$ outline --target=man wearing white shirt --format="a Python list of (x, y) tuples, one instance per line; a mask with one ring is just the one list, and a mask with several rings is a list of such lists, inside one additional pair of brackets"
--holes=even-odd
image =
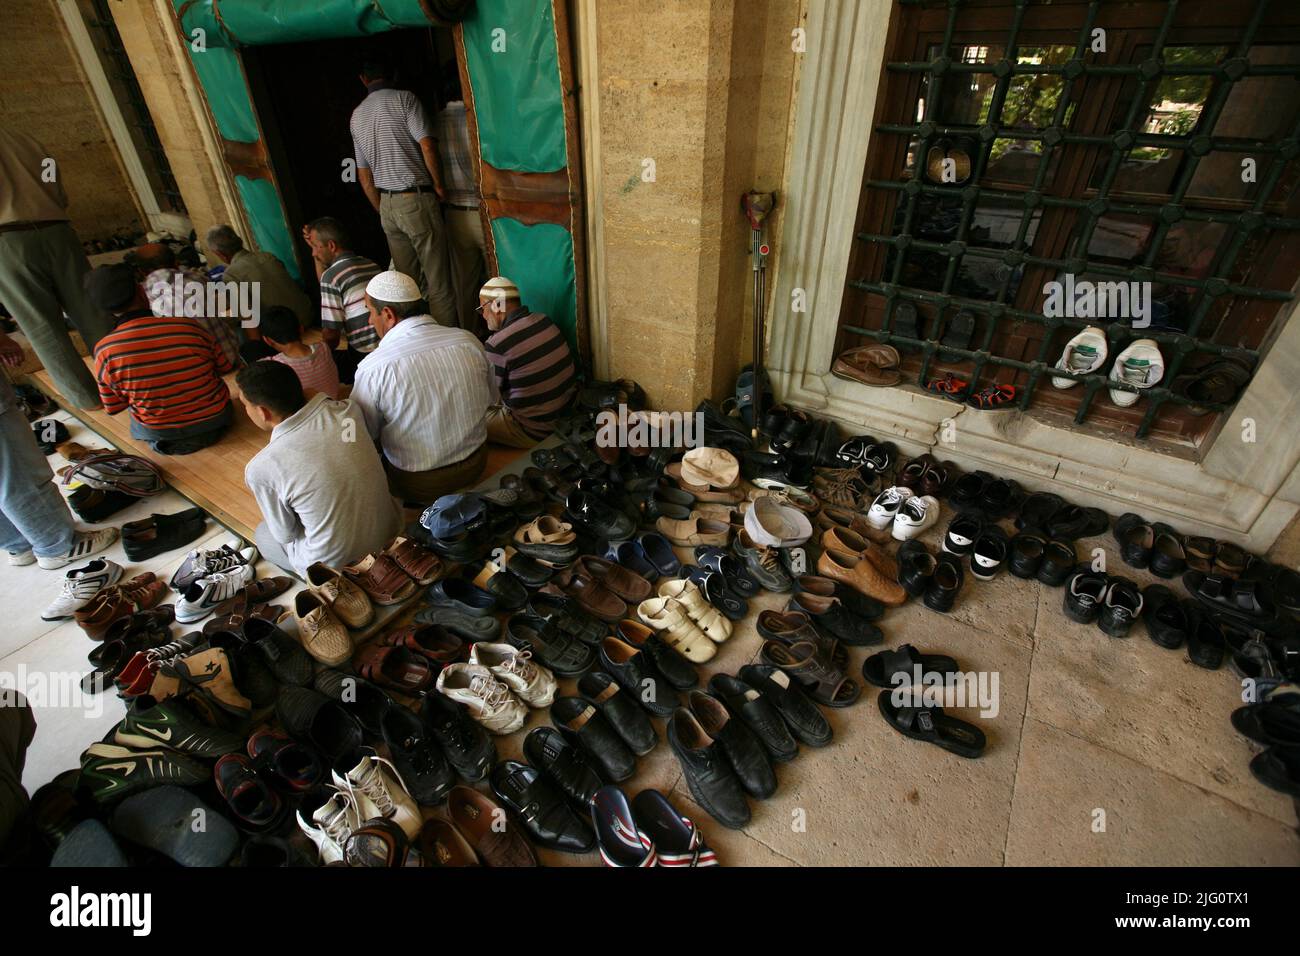
[(423, 504), (472, 484), (480, 477), (486, 462), (486, 410), (497, 401), (497, 387), (483, 347), (471, 332), (441, 325), (430, 315), (413, 278), (391, 270), (375, 276), (367, 285), (366, 298), (372, 325), (380, 339), (379, 345), (358, 364), (352, 398), (361, 411), (369, 434), (380, 445), (391, 492), (405, 501)]

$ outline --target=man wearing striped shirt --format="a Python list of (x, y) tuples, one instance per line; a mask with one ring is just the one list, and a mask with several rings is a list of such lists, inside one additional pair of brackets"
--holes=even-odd
[[(322, 340), (331, 351), (341, 383), (352, 384), (358, 363), (378, 345), (378, 338), (370, 323), (365, 297), (366, 284), (382, 270), (373, 261), (352, 251), (350, 239), (342, 223), (334, 217), (320, 217), (304, 227), (303, 236), (311, 250), (320, 284)], [(338, 349), (341, 342), (346, 344), (346, 349)]]
[(432, 314), (442, 325), (457, 326), (455, 298), (452, 294), (445, 229), (439, 203), (445, 196), (433, 127), (419, 99), (412, 92), (390, 88), (391, 70), (383, 62), (367, 62), (360, 76), (368, 94), (352, 114), (350, 125), (359, 182), (372, 205), (379, 214), (396, 270), (421, 282)]
[(570, 404), (576, 389), (576, 371), (571, 352), (561, 330), (544, 314), (531, 312), (522, 302), (518, 288), (506, 277), (494, 277), (480, 289), (481, 306), (490, 334), (484, 346), (494, 371), (501, 403), (488, 410), (487, 429), (490, 441), (513, 447), (530, 447), (552, 432), (554, 419)]
[(381, 447), (391, 493), (404, 501), (422, 504), (475, 483), (486, 465), (486, 410), (497, 398), (494, 380), (481, 344), (469, 331), (441, 326), (428, 313), (414, 279), (393, 270), (372, 278), (366, 291), (372, 324), (380, 338), (379, 346), (359, 364), (351, 398), (362, 413), (368, 433)]
[(129, 411), (131, 437), (147, 442), (158, 453), (170, 455), (188, 454), (214, 444), (234, 421), (229, 391), (221, 376), (235, 370), (212, 335), (193, 319), (154, 316), (130, 265), (101, 266), (87, 275), (86, 290), (92, 301), (119, 319), (115, 330), (100, 340), (95, 350), (95, 375), (103, 407), (109, 415)]

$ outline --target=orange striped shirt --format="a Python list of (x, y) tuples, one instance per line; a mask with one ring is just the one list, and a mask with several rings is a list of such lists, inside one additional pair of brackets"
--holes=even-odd
[(96, 380), (106, 413), (115, 414), (129, 408), (133, 418), (146, 427), (164, 429), (182, 427), (206, 421), (221, 413), (230, 401), (230, 392), (221, 377), (234, 369), (211, 333), (191, 319), (157, 317), (147, 314), (131, 314), (96, 345)]

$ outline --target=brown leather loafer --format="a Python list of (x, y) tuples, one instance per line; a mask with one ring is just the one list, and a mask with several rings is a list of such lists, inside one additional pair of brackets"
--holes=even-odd
[(652, 591), (652, 584), (640, 575), (624, 567), (606, 559), (592, 556), (584, 556), (578, 560), (577, 564), (580, 568), (599, 580), (620, 598), (629, 604), (636, 604), (648, 598)]
[[(449, 792), (447, 808), (451, 822), (464, 837), (471, 848), (488, 867), (534, 867), (538, 864), (531, 847), (518, 828), (510, 824), (503, 807), (491, 798), (471, 788), (457, 785)], [(503, 827), (498, 821), (507, 821)]]
[[(817, 569), (819, 575), (845, 583), (861, 593), (891, 607), (903, 604), (907, 596), (905, 590), (896, 582), (896, 569), (892, 576), (882, 570), (867, 556), (872, 553), (854, 554), (828, 547), (818, 559)], [(887, 557), (882, 554), (877, 559)]]

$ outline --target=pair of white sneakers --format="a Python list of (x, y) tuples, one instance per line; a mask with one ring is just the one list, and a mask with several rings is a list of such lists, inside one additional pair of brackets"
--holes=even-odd
[[(221, 603), (233, 597), (244, 587), (256, 579), (255, 565), (260, 553), (254, 546), (239, 547), (242, 542), (237, 541), (227, 547), (211, 551), (192, 551), (183, 566), (192, 580), (180, 590), (180, 598), (175, 605), (176, 622), (187, 624), (195, 622), (209, 615)], [(173, 576), (173, 588), (183, 582)]]
[[(1138, 339), (1128, 344), (1115, 359), (1108, 376), (1110, 381), (1128, 384), (1140, 390), (1151, 388), (1162, 380), (1164, 373), (1164, 362), (1157, 343), (1150, 339)], [(1067, 343), (1056, 365), (1057, 369), (1077, 374), (1093, 373), (1105, 365), (1108, 354), (1107, 338), (1104, 331), (1097, 327), (1089, 326), (1078, 333)], [(1133, 406), (1139, 399), (1142, 392), (1111, 388), (1107, 390), (1112, 402), (1121, 407)], [(1051, 384), (1058, 389), (1067, 389), (1079, 384), (1076, 379), (1053, 375)]]
[(895, 486), (886, 489), (879, 494), (867, 511), (866, 520), (874, 529), (883, 530), (892, 526), (891, 535), (895, 540), (904, 541), (917, 537), (939, 521), (941, 507), (937, 499), (930, 495), (918, 496), (911, 489), (901, 486)]
[(295, 813), (299, 827), (316, 846), (323, 865), (344, 861), (347, 843), (353, 832), (368, 821), (381, 818), (390, 820), (402, 829), (408, 839), (415, 840), (424, 824), (418, 805), (407, 789), (395, 767), (388, 761), (373, 753), (363, 753), (359, 762), (344, 774), (332, 769), (333, 793), (305, 819), (301, 808)]
[(502, 735), (516, 732), (525, 723), (528, 708), (546, 708), (553, 702), (557, 687), (555, 677), (549, 669), (531, 660), (531, 652), (509, 644), (476, 642), (472, 647), (468, 663), (455, 663), (443, 668), (437, 679), (436, 691), (467, 707), (471, 717), (492, 733)]

